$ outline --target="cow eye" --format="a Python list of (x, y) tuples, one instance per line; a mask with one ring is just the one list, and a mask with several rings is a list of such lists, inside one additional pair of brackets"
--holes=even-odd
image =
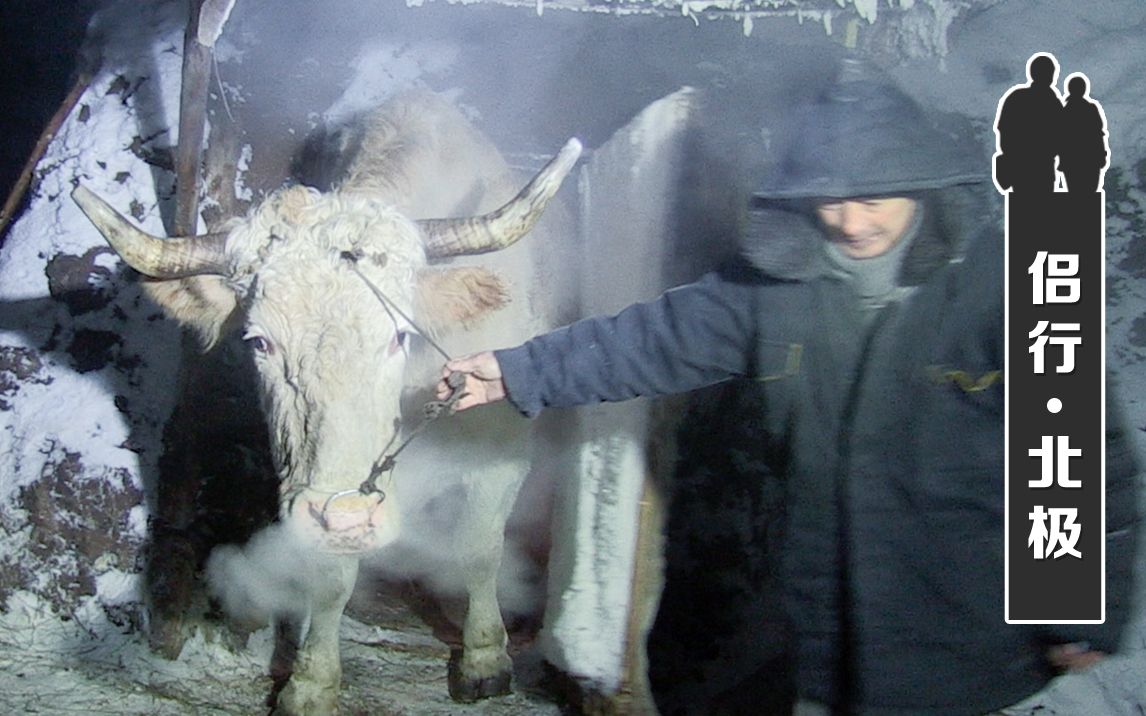
[(272, 343), (264, 336), (256, 334), (249, 334), (242, 339), (254, 351), (259, 354), (270, 355), (274, 352)]

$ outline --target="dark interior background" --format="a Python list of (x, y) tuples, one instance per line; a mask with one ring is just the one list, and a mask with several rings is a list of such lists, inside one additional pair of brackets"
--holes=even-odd
[(41, 133), (70, 90), (76, 75), (78, 51), (83, 40), (87, 22), (101, 0), (5, 0), (0, 5), (0, 84), (2, 91), (0, 122), (0, 201), (7, 201)]

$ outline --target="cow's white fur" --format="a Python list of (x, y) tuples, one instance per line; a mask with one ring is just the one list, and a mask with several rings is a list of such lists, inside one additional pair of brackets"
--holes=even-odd
[[(494, 255), (455, 261), (447, 273), (426, 266), (414, 218), (453, 216), (489, 210), (510, 198), (517, 188), (501, 155), (445, 101), (426, 92), (400, 97), (367, 118), (358, 153), (339, 189), (326, 194), (298, 186), (277, 192), (230, 230), (228, 244), (236, 269), (230, 280), (208, 277), (152, 283), (151, 294), (174, 316), (194, 326), (208, 344), (240, 321), (255, 351), (277, 466), (286, 492), (306, 484), (320, 494), (358, 487), (392, 439), (401, 409), (419, 411), (443, 360), (421, 344), (408, 349), (395, 342), (396, 331), (410, 329), (398, 315), (387, 311), (342, 255), (355, 252), (360, 271), (405, 312), (439, 328), (461, 322), (467, 330), (439, 336), (453, 355), (521, 341), (549, 324), (534, 298), (534, 263), (529, 240)], [(386, 494), (385, 511), (403, 510), (402, 526), (412, 537), (417, 513), (447, 486), (462, 498), (451, 504), (444, 550), (461, 563), (468, 604), (459, 669), (462, 683), (479, 689), (510, 674), (507, 639), (496, 596), (505, 524), (529, 467), (528, 422), (503, 406), (441, 420), (403, 451)], [(339, 677), (338, 622), (356, 577), (357, 559), (331, 556), (318, 562), (309, 608), (309, 630), (289, 683), (278, 699), (282, 713), (327, 714), (336, 710)], [(216, 551), (211, 571), (235, 575), (239, 551)], [(476, 321), (478, 314), (505, 305), (491, 320)]]

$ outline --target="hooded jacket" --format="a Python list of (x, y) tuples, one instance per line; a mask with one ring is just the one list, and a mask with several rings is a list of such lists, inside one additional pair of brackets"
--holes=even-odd
[[(791, 151), (755, 194), (741, 261), (613, 316), (584, 320), (497, 355), (511, 402), (528, 416), (542, 409), (681, 392), (736, 377), (753, 377), (762, 386), (765, 442), (783, 446), (770, 467), (788, 480), (783, 579), (795, 644), (799, 696), (833, 706), (843, 714), (984, 714), (1029, 697), (1051, 678), (1043, 654), (1050, 643), (1085, 640), (1098, 649), (1114, 650), (1126, 615), (1133, 554), (1134, 461), (1118, 419), (1109, 419), (1107, 522), (1109, 534), (1106, 626), (1051, 631), (1004, 623), (1003, 241), (988, 179), (976, 166), (990, 167), (985, 155), (944, 133), (893, 85), (858, 63), (845, 62), (838, 80), (817, 104), (801, 115)], [(899, 298), (867, 315), (851, 282), (831, 267), (813, 208), (817, 198), (911, 195), (923, 213), (898, 271)]]

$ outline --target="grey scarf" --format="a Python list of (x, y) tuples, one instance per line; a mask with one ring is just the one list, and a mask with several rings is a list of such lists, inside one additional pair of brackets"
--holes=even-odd
[(886, 252), (876, 257), (860, 259), (849, 257), (832, 241), (824, 241), (825, 255), (831, 273), (849, 283), (859, 298), (860, 306), (866, 321), (870, 321), (880, 309), (901, 300), (912, 292), (913, 287), (900, 285), (901, 268), (908, 249), (918, 234), (922, 221), (923, 209), (921, 203), (916, 206), (915, 214), (905, 236)]

